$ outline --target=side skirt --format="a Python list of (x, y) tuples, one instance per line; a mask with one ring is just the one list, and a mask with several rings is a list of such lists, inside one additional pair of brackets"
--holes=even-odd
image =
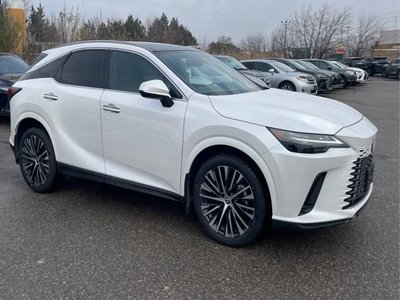
[(107, 184), (139, 192), (180, 202), (185, 203), (185, 197), (175, 193), (165, 190), (126, 180), (114, 177), (108, 176), (94, 172), (75, 167), (65, 164), (61, 163), (57, 163), (57, 169), (59, 173), (75, 177)]

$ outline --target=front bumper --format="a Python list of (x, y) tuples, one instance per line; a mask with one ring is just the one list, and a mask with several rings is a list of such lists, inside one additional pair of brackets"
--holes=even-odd
[(296, 84), (296, 88), (297, 92), (307, 93), (308, 94), (314, 94), (314, 95), (318, 93), (318, 87), (317, 82), (313, 83), (297, 82)]
[[(360, 199), (349, 206), (349, 198), (354, 190), (353, 185), (355, 178), (354, 172), (356, 162), (362, 157), (372, 155), (377, 128), (364, 118), (359, 122), (343, 129), (336, 135), (350, 146), (349, 148), (331, 148), (326, 153), (316, 154), (304, 154), (290, 152), (280, 145), (273, 148), (264, 158), (274, 176), (274, 186), (277, 200), (273, 204), (273, 220), (289, 223), (308, 228), (326, 226), (349, 221), (356, 216), (369, 200), (373, 189), (372, 176), (373, 168), (371, 167), (371, 180), (365, 183), (365, 191)], [(312, 190), (315, 179), (320, 173), (326, 173), (322, 186), (318, 192), (312, 209), (303, 214), (302, 211), (309, 195)]]

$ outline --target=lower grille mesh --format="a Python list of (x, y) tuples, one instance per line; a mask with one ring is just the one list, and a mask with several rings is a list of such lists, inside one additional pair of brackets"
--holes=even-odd
[(366, 195), (372, 182), (373, 176), (373, 171), (374, 165), (373, 156), (371, 153), (370, 155), (358, 158), (354, 163), (353, 170), (351, 174), (353, 176), (350, 180), (351, 184), (347, 187), (352, 189), (346, 193), (348, 196), (344, 201), (348, 202), (348, 204), (342, 208), (344, 209), (351, 208), (360, 202)]

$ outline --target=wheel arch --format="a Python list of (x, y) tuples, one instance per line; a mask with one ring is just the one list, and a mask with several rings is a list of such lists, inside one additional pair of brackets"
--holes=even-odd
[(50, 139), (53, 146), (54, 151), (56, 160), (58, 156), (57, 154), (57, 150), (54, 137), (51, 130), (49, 125), (45, 121), (42, 117), (34, 114), (27, 114), (22, 116), (17, 120), (14, 133), (14, 144), (16, 156), (16, 162), (19, 163), (19, 153), (18, 155), (19, 142), (24, 132), (30, 128), (34, 128), (33, 127), (42, 129), (46, 133)]
[(297, 91), (296, 85), (291, 81), (286, 79), (284, 80), (283, 81), (279, 83), (278, 88), (281, 89), (281, 88), (285, 83), (289, 83), (290, 84), (294, 87), (294, 91)]
[(262, 184), (267, 203), (270, 207), (271, 214), (275, 211), (276, 205), (276, 196), (272, 176), (267, 166), (259, 154), (248, 146), (238, 142), (236, 145), (228, 143), (216, 143), (202, 148), (196, 151), (196, 153), (191, 155), (192, 158), (185, 168), (183, 174), (185, 174), (183, 186), (184, 190), (186, 208), (189, 210), (192, 202), (192, 191), (194, 175), (202, 164), (213, 155), (223, 153), (233, 155), (240, 158), (248, 164), (256, 173)]

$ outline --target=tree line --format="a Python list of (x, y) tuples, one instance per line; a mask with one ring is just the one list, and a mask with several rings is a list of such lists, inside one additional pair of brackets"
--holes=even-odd
[[(237, 43), (233, 42), (231, 37), (223, 35), (209, 43), (200, 43), (200, 48), (214, 54), (229, 54), (239, 57), (255, 57), (278, 56), (321, 58), (327, 57), (341, 47), (346, 49), (346, 56), (363, 56), (374, 46), (379, 37), (383, 24), (378, 15), (363, 15), (355, 16), (348, 7), (338, 8), (327, 2), (319, 6), (313, 5), (305, 5), (293, 11), (286, 21), (286, 25), (280, 24), (267, 35), (259, 32), (249, 34)], [(45, 14), (44, 8), (40, 3), (37, 7), (31, 6), (26, 8), (27, 20), (27, 33), (26, 52), (37, 54), (45, 48), (60, 44), (83, 40), (128, 40), (161, 42), (182, 45), (197, 45), (198, 41), (187, 27), (180, 23), (176, 16), (170, 19), (163, 13), (160, 17), (149, 19), (144, 22), (131, 14), (125, 19), (111, 19), (103, 20), (99, 17), (85, 19), (80, 16), (78, 9), (64, 9), (57, 14), (50, 17)], [(8, 14), (4, 3), (0, 0), (0, 51), (11, 51), (16, 43), (22, 38), (18, 36), (18, 26)]]
[[(43, 5), (39, 4), (38, 6), (31, 6), (26, 9), (27, 18), (26, 23), (27, 39), (25, 52), (35, 54), (39, 53), (46, 48), (61, 44), (84, 40), (126, 40), (160, 42), (182, 45), (197, 45), (197, 40), (188, 28), (179, 22), (176, 17), (169, 19), (164, 13), (159, 17), (147, 20), (145, 25), (139, 18), (135, 17), (131, 14), (125, 19), (111, 19), (103, 20), (99, 17), (95, 17), (90, 19), (83, 19), (80, 15), (78, 9), (64, 9), (57, 14), (50, 17), (46, 15)], [(18, 36), (19, 28), (9, 14), (6, 5), (0, 1), (0, 51), (11, 51), (21, 37)]]

